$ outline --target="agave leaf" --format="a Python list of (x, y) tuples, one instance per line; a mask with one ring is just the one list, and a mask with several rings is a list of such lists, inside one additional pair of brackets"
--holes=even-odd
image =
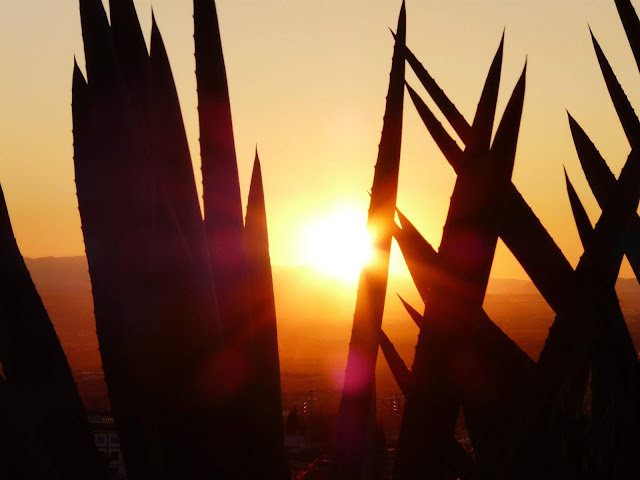
[(242, 208), (229, 94), (218, 19), (214, 0), (194, 0), (194, 33), (200, 140), (202, 163), (204, 218), (221, 317), (226, 334), (231, 337), (238, 334), (248, 327), (249, 318), (242, 310), (244, 295), (245, 258)]
[[(0, 308), (2, 312), (0, 319), (0, 360), (7, 387), (28, 414), (27, 420), (57, 470), (66, 478), (78, 480), (91, 477), (106, 479), (106, 470), (99, 456), (88, 427), (87, 418), (65, 354), (19, 249), (15, 238), (3, 192), (0, 186), (0, 260), (3, 266), (0, 276)], [(56, 429), (59, 442), (50, 442), (51, 428)]]
[(526, 71), (527, 67), (526, 62), (523, 71), (512, 93), (498, 128), (495, 138), (491, 147), (491, 153), (489, 157), (491, 167), (496, 177), (494, 181), (503, 182), (507, 185), (509, 184), (514, 165), (517, 143), (523, 108), (526, 82)]
[[(582, 168), (592, 191), (601, 208), (605, 209), (616, 188), (616, 179), (601, 155), (579, 124), (569, 114), (569, 122), (574, 142)], [(640, 219), (636, 214), (628, 226), (624, 242), (626, 255), (637, 279), (640, 279), (640, 235)]]
[[(504, 193), (509, 185), (514, 159), (524, 96), (526, 66), (514, 89), (497, 132), (495, 140), (484, 166), (478, 169), (470, 167), (479, 163), (474, 160), (474, 155), (485, 156), (472, 148), (465, 151), (465, 162), (471, 166), (459, 174), (452, 196), (439, 251), (439, 256), (453, 281), (441, 287), (451, 291), (457, 290), (461, 301), (480, 306), (482, 303), (497, 241), (497, 231), (496, 224), (503, 206)], [(468, 253), (470, 249), (474, 252), (471, 258)], [(480, 103), (487, 103), (484, 99)], [(488, 86), (485, 90), (491, 90)]]
[(576, 274), (582, 269), (591, 273), (597, 263), (591, 263), (597, 259), (598, 269), (602, 271), (607, 282), (615, 282), (620, 265), (623, 249), (620, 242), (620, 236), (624, 234), (628, 221), (632, 218), (638, 206), (638, 200), (640, 196), (640, 152), (632, 150), (616, 184), (616, 191), (603, 212), (594, 230), (594, 237), (597, 238), (595, 246), (587, 251), (576, 269)]
[(590, 236), (593, 234), (593, 228), (588, 216), (573, 186), (570, 181), (565, 168), (564, 172), (565, 176), (566, 185), (570, 203), (574, 218), (582, 244), (585, 249), (587, 248)]
[(409, 314), (412, 319), (418, 327), (421, 327), (423, 319), (422, 314), (421, 314), (407, 302), (398, 294), (398, 297)]
[(624, 91), (618, 81), (596, 38), (590, 30), (591, 36), (598, 62), (604, 78), (608, 91), (628, 140), (633, 149), (640, 144), (640, 122)]
[(430, 261), (430, 263), (437, 264), (437, 253), (433, 247), (427, 242), (417, 229), (400, 210), (397, 210), (397, 214), (399, 219), (401, 228), (406, 231), (414, 238), (421, 237), (421, 246), (422, 252)]
[(446, 95), (444, 91), (439, 87), (433, 78), (407, 46), (405, 53), (407, 61), (418, 78), (426, 90), (465, 144), (469, 140), (471, 132), (471, 128), (469, 124), (459, 111)]
[[(396, 239), (401, 238), (402, 240), (398, 241), (401, 251), (416, 285), (424, 285), (426, 293), (418, 292), (426, 297), (432, 285), (437, 279), (446, 273), (434, 268), (439, 262), (436, 252), (407, 218), (398, 211), (399, 216), (404, 228), (397, 227), (397, 232), (405, 232), (395, 237)], [(483, 310), (482, 313), (474, 313), (479, 325), (483, 325), (492, 330), (499, 330)], [(420, 327), (423, 322), (424, 317), (399, 296), (404, 306)], [(527, 365), (524, 370), (530, 370), (533, 364), (529, 358), (520, 348), (516, 347), (519, 357), (527, 359), (523, 362)], [(432, 270), (415, 268), (415, 264), (427, 264), (432, 266)], [(505, 334), (505, 343), (516, 345)], [(439, 279), (438, 282), (445, 283), (452, 280), (445, 280)]]
[[(622, 256), (621, 237), (624, 232), (626, 222), (634, 213), (640, 197), (640, 154), (632, 151), (619, 179), (614, 196), (597, 223), (589, 244), (576, 269), (574, 285), (570, 287), (571, 308), (558, 314), (553, 324), (538, 363), (536, 382), (532, 391), (539, 392), (530, 399), (517, 441), (509, 440), (509, 446), (494, 458), (493, 467), (505, 468), (503, 475), (496, 475), (495, 469), (491, 471), (491, 478), (507, 478), (524, 464), (535, 465), (534, 475), (558, 463), (558, 452), (562, 452), (562, 429), (568, 415), (580, 409), (590, 363), (593, 357), (593, 374), (592, 389), (594, 397), (618, 414), (602, 423), (602, 412), (608, 408), (597, 408), (594, 412), (597, 425), (607, 424), (607, 435), (613, 435), (619, 448), (615, 456), (604, 456), (617, 464), (607, 463), (607, 467), (627, 472), (636, 470), (632, 452), (638, 442), (635, 432), (640, 426), (636, 405), (640, 400), (640, 366), (614, 291), (614, 286)], [(595, 358), (589, 353), (595, 350)]]
[(575, 119), (569, 113), (568, 115), (570, 128), (576, 150), (583, 170), (592, 191), (601, 208), (604, 209), (607, 203), (614, 193), (616, 179), (603, 158), (593, 143)]
[[(195, 297), (198, 293), (208, 299), (206, 303), (215, 302), (212, 289), (213, 281), (210, 269), (203, 266), (210, 264), (209, 255), (197, 193), (190, 152), (176, 88), (165, 46), (154, 15), (152, 16), (150, 67), (151, 129), (153, 133), (151, 141), (153, 150), (155, 168), (156, 194), (160, 199), (157, 208), (164, 211), (169, 218), (171, 232), (167, 231), (165, 235), (175, 235), (176, 228), (181, 237), (171, 249), (181, 251), (180, 266), (190, 274), (183, 281), (196, 283), (190, 287)], [(215, 312), (209, 312), (209, 321), (218, 322)], [(201, 305), (204, 310), (212, 309)]]
[(488, 150), (491, 140), (500, 82), (504, 43), (504, 31), (500, 43), (489, 70), (478, 105), (471, 129), (471, 137), (467, 143), (467, 148), (480, 152)]
[(441, 275), (437, 253), (433, 248), (405, 216), (398, 212), (403, 227), (395, 225), (394, 232), (394, 236), (402, 252), (410, 272), (423, 301), (426, 302), (428, 297), (431, 284), (436, 275)]
[[(492, 466), (478, 478), (510, 478), (527, 465), (533, 476), (557, 474), (553, 469), (567, 464), (561, 453), (566, 450), (567, 419), (581, 408), (589, 369), (592, 361), (593, 420), (596, 455), (604, 460), (603, 470), (591, 472), (596, 475), (615, 470), (633, 476), (637, 474), (637, 463), (633, 458), (638, 443), (636, 433), (640, 426), (637, 405), (640, 400), (640, 365), (616, 297), (614, 287), (623, 253), (622, 240), (628, 222), (635, 214), (640, 196), (640, 153), (632, 151), (616, 185), (615, 190), (590, 237), (589, 244), (576, 269), (573, 283), (568, 284), (567, 296), (570, 305), (558, 314), (540, 356), (533, 392), (538, 393), (530, 397), (518, 434), (506, 440), (508, 446), (495, 455)], [(589, 150), (589, 142), (584, 135), (576, 143), (584, 150)], [(573, 123), (574, 136), (581, 134)], [(596, 150), (591, 144), (591, 153)], [(608, 439), (614, 438), (613, 445)]]
[[(501, 370), (487, 367), (491, 364), (518, 364), (519, 350), (492, 322), (483, 322), (482, 304), (497, 240), (497, 220), (510, 180), (524, 96), (525, 69), (512, 94), (487, 163), (482, 169), (472, 168), (489, 148), (491, 129), (486, 127), (488, 113), (494, 114), (501, 53), (501, 46), (491, 67), (472, 133), (475, 142), (466, 149), (464, 162), (470, 166), (458, 175), (438, 254), (440, 265), (445, 274), (433, 278), (430, 299), (426, 304), (424, 325), (420, 332), (413, 368), (414, 394), (407, 401), (398, 450), (398, 468), (401, 475), (434, 475), (437, 479), (443, 472), (442, 455), (437, 442), (453, 433), (459, 399), (463, 402), (467, 424), (477, 452), (481, 457), (492, 448), (500, 431), (510, 422), (509, 413), (505, 412), (506, 398), (513, 400), (523, 395), (525, 384), (514, 382), (513, 371), (503, 378), (495, 378), (492, 373)], [(472, 379), (457, 377), (451, 366), (466, 349), (472, 350), (478, 368)], [(500, 391), (499, 401), (489, 401), (483, 389)], [(500, 418), (497, 425), (486, 425), (485, 418)], [(442, 398), (432, 399), (431, 392), (442, 392)], [(529, 370), (527, 365), (520, 364), (519, 373)], [(423, 456), (426, 451), (430, 451), (428, 459)], [(488, 387), (497, 384), (501, 387)]]
[(452, 245), (450, 257), (456, 263), (463, 261), (455, 246), (460, 247), (460, 242), (468, 242), (471, 234), (477, 250), (474, 259), (468, 261), (461, 278), (473, 284), (469, 298), (481, 305), (484, 298), (497, 243), (498, 227), (507, 198), (506, 193), (510, 187), (525, 93), (526, 63), (513, 91), (499, 125), (484, 168), (481, 172), (470, 179), (472, 183), (468, 186), (463, 173), (460, 184), (459, 195), (453, 194), (450, 208), (451, 222), (445, 225), (441, 249), (445, 246)]
[(457, 144), (446, 131), (439, 122), (428, 107), (415, 91), (407, 83), (407, 89), (413, 102), (415, 107), (434, 140), (449, 162), (454, 170), (458, 171), (461, 167), (460, 166), (462, 159), (463, 152)]
[[(634, 446), (637, 441), (631, 432), (640, 427), (640, 420), (637, 415), (637, 404), (640, 400), (640, 366), (614, 291), (614, 287), (622, 257), (621, 237), (624, 233), (626, 222), (633, 216), (640, 197), (640, 154), (632, 151), (620, 176), (615, 193), (596, 225), (587, 248), (576, 269), (571, 308), (557, 316), (539, 359), (537, 389), (541, 392), (535, 401), (537, 405), (528, 407), (528, 411), (536, 411), (525, 429), (536, 433), (523, 436), (523, 443), (518, 444), (520, 458), (513, 465), (520, 463), (523, 455), (527, 455), (532, 443), (546, 445), (547, 452), (536, 451), (536, 457), (548, 456), (547, 460), (536, 460), (542, 464), (553, 459), (554, 451), (550, 446), (555, 444), (549, 439), (558, 437), (557, 429), (567, 412), (580, 408), (591, 356), (589, 352), (595, 347), (593, 370), (597, 382), (591, 386), (595, 398), (605, 398), (599, 403), (614, 403), (620, 415), (615, 422), (610, 422), (609, 432), (614, 431), (620, 445), (625, 445), (616, 457), (622, 464), (616, 468), (628, 468), (631, 464), (626, 445)], [(539, 422), (554, 406), (562, 406), (544, 425)], [(501, 463), (509, 464), (502, 455)], [(603, 332), (605, 337), (596, 342)], [(562, 448), (555, 442), (557, 450)]]
[(372, 188), (368, 220), (368, 227), (372, 235), (372, 244), (378, 257), (361, 271), (343, 393), (339, 413), (337, 455), (338, 478), (352, 480), (372, 476), (373, 467), (374, 427), (372, 404), (375, 400), (375, 366), (387, 284), (389, 260), (397, 194), (402, 130), (402, 118), (404, 91), (406, 20), (405, 6), (403, 1), (399, 17), (382, 132)]
[(403, 360), (398, 353), (393, 344), (382, 329), (380, 332), (380, 348), (401, 391), (405, 398), (409, 395), (410, 381), (410, 372)]
[(124, 79), (127, 85), (132, 103), (136, 109), (136, 113), (141, 114), (146, 113), (146, 103), (147, 99), (145, 92), (147, 91), (149, 56), (134, 4), (132, 0), (109, 0), (111, 25), (115, 49), (119, 64), (122, 70)]
[(254, 362), (255, 368), (253, 384), (256, 392), (254, 400), (255, 429), (253, 441), (256, 449), (255, 458), (262, 476), (285, 480), (291, 477), (284, 448), (284, 433), (282, 419), (282, 407), (276, 314), (269, 248), (265, 202), (260, 162), (257, 150), (256, 151), (247, 206), (246, 225), (248, 276), (249, 287), (251, 292), (251, 302)]
[[(165, 195), (157, 195), (158, 171), (167, 166), (153, 165), (149, 140), (143, 133), (149, 130), (132, 111), (131, 94), (124, 80), (101, 2), (82, 0), (81, 12), (89, 76), (90, 130), (86, 130), (88, 149), (76, 157), (79, 204), (93, 289), (97, 331), (109, 394), (122, 439), (123, 456), (131, 478), (154, 478), (172, 474), (180, 467), (185, 475), (216, 475), (218, 462), (212, 459), (212, 445), (202, 440), (204, 431), (211, 433), (219, 424), (215, 402), (202, 400), (201, 377), (212, 361), (213, 353), (219, 337), (216, 326), (217, 315), (210, 277), (185, 274), (188, 268), (204, 271), (198, 260), (183, 262), (188, 255), (180, 225)], [(163, 99), (162, 106), (171, 105), (171, 98)], [(153, 458), (165, 458), (162, 464)], [(97, 51), (104, 56), (93, 58)]]
[[(573, 269), (553, 240), (516, 188), (511, 184), (507, 188), (502, 221), (498, 227), (499, 235), (525, 270), (545, 299), (556, 312), (561, 308), (564, 301), (564, 287), (571, 277)], [(409, 90), (410, 95), (425, 123), (430, 132), (436, 137), (441, 139), (438, 145), (456, 173), (461, 174), (467, 166), (462, 163), (462, 153), (456, 143), (438, 124), (431, 121), (432, 114), (423, 109), (422, 105), (429, 110), (414, 90)], [(544, 258), (545, 262), (540, 262), (538, 258)]]
[(88, 80), (99, 87), (110, 84), (116, 75), (116, 58), (111, 29), (101, 0), (79, 0), (81, 24)]
[(559, 312), (565, 307), (567, 299), (566, 292), (566, 286), (572, 282), (573, 274), (573, 269), (565, 256), (518, 191), (512, 184), (507, 191), (502, 214), (501, 222), (498, 226), (498, 231), (501, 238), (521, 265), (536, 287), (554, 311)]
[(20, 399), (16, 399), (10, 388), (0, 375), (0, 444), (3, 448), (3, 460), (0, 466), (0, 472), (2, 478), (13, 479), (31, 478), (45, 480), (56, 480), (60, 479), (59, 472), (30, 424), (32, 419), (33, 412), (24, 409), (20, 402)]
[(117, 132), (109, 112), (117, 102), (113, 98), (121, 98), (123, 90), (113, 47), (110, 29), (101, 1), (80, 0), (80, 11), (87, 71), (91, 85), (87, 84), (76, 63), (74, 70), (72, 94), (75, 175), (79, 208), (92, 286), (97, 333), (105, 378), (114, 415), (118, 424), (123, 456), (128, 470), (134, 477), (138, 473), (148, 473), (146, 458), (139, 446), (143, 445), (142, 419), (137, 408), (140, 403), (140, 390), (134, 371), (141, 362), (138, 350), (131, 348), (132, 337), (127, 327), (135, 323), (113, 298), (122, 293), (116, 272), (121, 254), (115, 237), (116, 213), (119, 203), (110, 208), (104, 208), (104, 199), (109, 197), (114, 172), (121, 156), (111, 153), (120, 147), (119, 133), (113, 133), (112, 142), (108, 142), (98, 133)]
[(636, 12), (632, 5), (630, 0), (614, 0), (629, 43), (631, 47), (637, 65), (640, 71), (640, 22)]
[[(410, 389), (411, 373), (398, 353), (393, 344), (385, 333), (381, 329), (380, 336), (380, 348), (401, 391), (405, 398), (410, 394)], [(475, 468), (475, 464), (469, 455), (453, 437), (449, 437), (446, 441), (446, 447), (447, 463), (451, 466), (461, 479), (471, 478)]]
[[(248, 289), (246, 246), (247, 239), (245, 235), (229, 91), (215, 0), (193, 0), (196, 74), (203, 187), (204, 222), (224, 342), (228, 356), (236, 357), (239, 364), (251, 365), (252, 356), (250, 340), (252, 336), (252, 321), (248, 303)], [(259, 443), (259, 439), (251, 433), (256, 427), (244, 413), (253, 408), (254, 389), (248, 379), (253, 376), (248, 373), (232, 391), (224, 406), (223, 424), (219, 430), (223, 435), (216, 440), (225, 460), (218, 466), (223, 472), (218, 476), (227, 477), (237, 476), (250, 478), (258, 475), (259, 464), (250, 456), (259, 454), (256, 448), (249, 447), (249, 458), (244, 452), (236, 435), (228, 442), (225, 436), (233, 433), (235, 429), (247, 431), (252, 439)], [(221, 387), (238, 381), (229, 369), (226, 377), (219, 380)]]

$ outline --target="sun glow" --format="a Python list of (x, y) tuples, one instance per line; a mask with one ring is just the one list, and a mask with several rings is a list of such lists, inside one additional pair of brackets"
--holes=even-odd
[(372, 258), (372, 250), (371, 239), (366, 228), (366, 218), (360, 213), (354, 210), (346, 209), (340, 209), (317, 219), (306, 228), (305, 243), (305, 261), (319, 271), (347, 281), (354, 281), (358, 279), (361, 268)]

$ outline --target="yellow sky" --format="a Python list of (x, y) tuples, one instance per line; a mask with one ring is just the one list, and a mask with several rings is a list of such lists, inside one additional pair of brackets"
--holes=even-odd
[[(400, 2), (385, 0), (217, 0), (229, 81), (243, 197), (247, 195), (254, 147), (258, 143), (263, 168), (273, 263), (296, 264), (304, 261), (302, 244), (309, 221), (333, 209), (350, 208), (366, 213), (380, 133), (393, 43), (387, 27), (395, 25)], [(562, 168), (565, 164), (593, 222), (600, 213), (582, 175), (569, 132), (565, 108), (569, 110), (590, 134), (617, 175), (629, 149), (608, 97), (590, 42), (587, 21), (593, 28), (633, 104), (640, 105), (640, 81), (612, 0), (407, 0), (408, 43), (468, 119), (472, 118), (485, 75), (505, 25), (506, 43), (499, 114), (528, 54), (527, 95), (513, 181), (574, 265), (582, 254), (565, 190)], [(0, 176), (19, 243), (25, 256), (76, 255), (84, 252), (73, 179), (71, 120), (71, 77), (74, 54), (83, 59), (77, 0), (1, 0), (0, 9)], [(437, 247), (455, 178), (407, 100), (398, 205)], [(157, 0), (152, 3), (172, 62), (199, 180), (198, 141), (192, 30), (192, 3), (187, 0)], [(498, 249), (493, 276), (524, 278), (524, 274), (503, 246)], [(151, 1), (135, 1), (147, 38), (150, 30)], [(621, 275), (632, 276), (626, 264)], [(394, 271), (401, 271), (397, 258)]]

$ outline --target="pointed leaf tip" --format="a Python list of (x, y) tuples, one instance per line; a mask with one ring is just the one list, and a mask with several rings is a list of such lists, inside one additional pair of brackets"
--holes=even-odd
[(592, 236), (593, 228), (583, 205), (578, 196), (576, 191), (571, 182), (565, 170), (565, 178), (567, 191), (574, 219), (579, 235), (579, 236), (584, 248), (586, 249), (590, 238)]
[(401, 7), (398, 20), (398, 24), (396, 32), (397, 36), (396, 37), (396, 41), (400, 36), (402, 39), (402, 43), (404, 44), (406, 32), (406, 8), (405, 3), (403, 0)]
[(576, 121), (569, 111), (566, 111), (569, 124), (571, 130), (573, 133), (573, 131), (577, 125), (577, 123)]
[(72, 82), (73, 86), (80, 84), (84, 85), (88, 84), (83, 73), (80, 68), (76, 58), (74, 55), (74, 65), (73, 69)]
[(397, 208), (396, 207), (396, 211), (402, 228), (404, 228), (408, 225), (410, 224), (410, 223), (405, 215)]
[(152, 34), (157, 31), (157, 33), (159, 33), (159, 29), (155, 15), (152, 8), (151, 18), (152, 24)]

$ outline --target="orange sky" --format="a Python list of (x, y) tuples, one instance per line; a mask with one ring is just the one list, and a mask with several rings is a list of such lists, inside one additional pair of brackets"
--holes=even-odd
[[(217, 0), (229, 81), (242, 190), (246, 198), (255, 143), (259, 146), (263, 167), (273, 263), (294, 265), (305, 261), (303, 244), (308, 223), (332, 210), (357, 209), (365, 218), (381, 126), (393, 43), (387, 27), (395, 25), (400, 2), (373, 0)], [(570, 137), (565, 108), (571, 112), (591, 136), (617, 175), (629, 149), (608, 97), (589, 39), (587, 21), (593, 28), (633, 104), (640, 105), (640, 81), (612, 0), (540, 0), (528, 2), (513, 0), (407, 0), (409, 45), (469, 120), (473, 115), (484, 77), (505, 25), (506, 43), (499, 114), (528, 54), (529, 63), (525, 107), (514, 175), (517, 186), (574, 266), (582, 252), (567, 200), (562, 169), (564, 164), (594, 222), (600, 212), (584, 180)], [(73, 54), (83, 63), (77, 0), (1, 0), (0, 11), (0, 176), (19, 243), (25, 256), (79, 255), (83, 248), (73, 177), (70, 95)], [(437, 247), (455, 178), (407, 100), (398, 205)], [(191, 2), (187, 0), (156, 0), (152, 5), (165, 39), (176, 78), (198, 179), (199, 173)], [(523, 278), (524, 274), (502, 245), (494, 263), (493, 276)], [(147, 37), (150, 29), (150, 1), (135, 1)], [(403, 270), (397, 258), (392, 269)], [(626, 264), (621, 275), (632, 276)]]

